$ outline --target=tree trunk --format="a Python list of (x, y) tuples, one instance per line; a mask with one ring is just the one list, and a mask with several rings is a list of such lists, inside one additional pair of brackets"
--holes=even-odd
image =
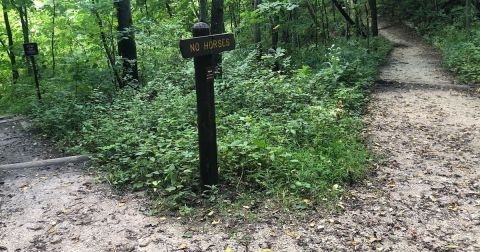
[(270, 19), (271, 25), (271, 35), (272, 47), (270, 47), (274, 50), (276, 50), (278, 46), (279, 32), (278, 34), (279, 17), (277, 14), (272, 18)]
[[(224, 0), (212, 0), (211, 19), (211, 34), (220, 34), (225, 32), (224, 17)], [(221, 66), (222, 60), (221, 54), (217, 54), (213, 56), (213, 61), (215, 66), (216, 72), (220, 74), (221, 76), (222, 70)]]
[(326, 40), (329, 40), (330, 38), (330, 31), (329, 16), (327, 14), (327, 7), (324, 0), (322, 0), (323, 16), (324, 20), (325, 18), (326, 32)]
[(465, 0), (465, 29), (468, 31), (470, 31), (471, 25), (471, 11), (470, 13), (471, 7), (471, 0)]
[(53, 8), (52, 19), (52, 23), (51, 42), (51, 47), (52, 65), (52, 76), (55, 76), (56, 63), (55, 58), (55, 27), (56, 9), (56, 5), (55, 0), (53, 0)]
[(332, 0), (332, 2), (345, 19), (346, 20), (348, 25), (356, 26), (358, 32), (364, 37), (366, 37), (366, 36), (365, 32), (360, 28), (362, 27), (358, 27), (355, 22), (348, 14), (343, 8), (343, 6), (337, 1), (339, 0)]
[(16, 59), (13, 48), (14, 48), (14, 45), (12, 32), (8, 16), (8, 13), (6, 0), (2, 0), (2, 6), (3, 14), (8, 41), (8, 55), (11, 63), (12, 73), (12, 79), (14, 84), (16, 83), (19, 77), (19, 75), (18, 71), (16, 67)]
[(168, 0), (165, 2), (165, 6), (168, 14), (170, 18), (173, 17), (173, 13), (172, 9), (170, 5), (170, 2)]
[(369, 4), (371, 20), (371, 31), (373, 37), (378, 36), (378, 20), (377, 5), (377, 1), (375, 0), (369, 0), (368, 2)]
[[(123, 81), (120, 75), (115, 66), (115, 59), (113, 54), (108, 45), (108, 43), (106, 35), (104, 31), (104, 27), (103, 22), (100, 16), (100, 15), (96, 9), (92, 9), (92, 12), (95, 16), (98, 25), (100, 30), (100, 37), (107, 59), (109, 64), (112, 69), (116, 82), (119, 87), (123, 87), (124, 86)], [(96, 4), (95, 0), (92, 0), (92, 4)]]
[[(29, 32), (28, 17), (27, 8), (20, 5), (21, 6), (16, 6), (16, 7), (18, 11), (21, 23), (22, 28), (23, 40), (24, 43), (29, 43)], [(31, 68), (30, 65), (31, 62), (29, 61), (28, 57), (25, 57), (25, 64), (27, 67), (27, 71), (30, 76), (33, 73)]]
[[(261, 60), (262, 52), (261, 37), (261, 33), (260, 24), (256, 23), (255, 25), (254, 23), (254, 41), (256, 45), (257, 55), (256, 54), (257, 60)], [(254, 10), (257, 10), (259, 4), (260, 5), (262, 2), (262, 0), (254, 0), (254, 4), (253, 6)]]
[(313, 22), (316, 27), (317, 28), (321, 28), (321, 26), (320, 22), (319, 22), (314, 8), (311, 3), (307, 0), (303, 1), (305, 2), (308, 12)]
[(207, 0), (199, 0), (200, 10), (200, 21), (203, 22), (207, 22), (208, 16), (207, 4)]
[(24, 43), (29, 43), (29, 35), (28, 18), (27, 11), (26, 7), (25, 7), (19, 6), (21, 7), (17, 7), (19, 14), (20, 19), (22, 28), (22, 32), (24, 40)]
[[(123, 79), (126, 81), (121, 83), (132, 83), (130, 82), (138, 83), (138, 76), (137, 57), (136, 46), (133, 28), (132, 27), (132, 15), (131, 11), (130, 0), (119, 0), (116, 4), (117, 9), (118, 29), (119, 36), (118, 39), (118, 51), (119, 55), (122, 59), (123, 63)], [(125, 87), (122, 84), (121, 88)]]

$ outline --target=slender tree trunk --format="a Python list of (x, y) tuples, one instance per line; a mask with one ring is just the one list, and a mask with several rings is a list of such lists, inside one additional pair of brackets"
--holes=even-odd
[[(29, 32), (28, 17), (27, 8), (22, 6), (17, 6), (17, 8), (19, 15), (22, 28), (23, 40), (24, 43), (28, 43), (30, 42), (29, 37)], [(25, 65), (27, 66), (27, 71), (30, 76), (33, 73), (31, 67), (30, 68), (30, 63), (31, 63), (28, 57), (24, 57), (25, 61)]]
[(309, 0), (305, 0), (305, 3), (309, 14), (313, 22), (317, 28), (321, 28), (321, 26), (320, 22), (319, 22), (314, 8), (310, 2)]
[(371, 20), (371, 33), (373, 37), (378, 36), (378, 18), (377, 5), (377, 1), (375, 0), (369, 0), (368, 2), (369, 4)]
[(16, 58), (14, 52), (14, 45), (12, 32), (9, 20), (6, 0), (2, 0), (2, 7), (5, 26), (7, 34), (8, 44), (8, 55), (11, 63), (12, 75), (12, 79), (14, 84), (16, 83), (19, 77), (19, 74), (16, 65)]
[(343, 6), (337, 1), (339, 0), (332, 0), (332, 2), (340, 13), (345, 19), (347, 23), (347, 25), (356, 26), (356, 27), (360, 34), (364, 37), (366, 37), (366, 35), (364, 31), (363, 31), (361, 27), (358, 27), (354, 20), (353, 20), (343, 8)]
[(118, 41), (118, 51), (119, 55), (122, 59), (123, 63), (123, 79), (127, 82), (122, 82), (126, 84), (133, 82), (138, 83), (138, 76), (137, 56), (135, 38), (134, 33), (132, 25), (133, 24), (132, 19), (130, 0), (119, 0), (116, 4), (117, 8), (118, 30), (119, 34)]
[[(92, 13), (93, 13), (96, 19), (100, 32), (100, 37), (107, 59), (109, 64), (111, 68), (117, 84), (120, 88), (124, 86), (123, 81), (115, 65), (115, 58), (113, 54), (108, 45), (108, 42), (107, 37), (104, 31), (104, 27), (103, 22), (100, 15), (96, 9), (92, 9)], [(92, 0), (92, 2), (94, 5), (96, 0)]]
[(56, 4), (55, 0), (51, 0), (53, 1), (53, 8), (52, 19), (52, 23), (51, 42), (51, 47), (52, 65), (52, 71), (54, 77), (55, 75), (56, 64), (55, 57), (55, 27), (56, 9)]
[(29, 43), (29, 35), (28, 18), (27, 11), (26, 7), (23, 7), (21, 6), (17, 8), (19, 12), (20, 19), (22, 28), (22, 32), (24, 40), (24, 43)]
[(465, 29), (468, 31), (470, 31), (471, 25), (471, 11), (470, 13), (471, 7), (471, 0), (465, 0)]
[[(224, 0), (212, 0), (211, 19), (211, 34), (220, 34), (225, 32), (224, 17)], [(216, 70), (217, 73), (222, 74), (222, 69), (221, 65), (222, 61), (222, 56), (219, 54), (213, 56), (213, 59)]]
[(199, 0), (200, 10), (200, 21), (203, 22), (207, 22), (208, 16), (207, 4), (207, 0)]
[(355, 21), (355, 27), (357, 28), (356, 31), (356, 35), (357, 37), (361, 35), (361, 31), (360, 27), (362, 27), (360, 19), (360, 16), (356, 7), (357, 3), (357, 0), (352, 0), (352, 2), (351, 2), (354, 15)]
[[(256, 54), (257, 60), (261, 60), (262, 54), (261, 34), (260, 24), (256, 23), (255, 25), (254, 23), (254, 41), (256, 45), (257, 55)], [(253, 6), (254, 10), (257, 10), (259, 4), (260, 5), (262, 2), (262, 0), (254, 0), (254, 4)]]
[(165, 6), (168, 14), (170, 18), (173, 17), (173, 13), (172, 9), (170, 5), (170, 1), (168, 0), (165, 2)]
[(325, 20), (326, 28), (326, 40), (329, 40), (330, 38), (330, 31), (329, 16), (327, 14), (327, 7), (324, 0), (322, 0), (323, 14)]
[(271, 37), (272, 47), (270, 47), (274, 50), (276, 50), (278, 46), (279, 33), (278, 32), (279, 17), (277, 14), (272, 18), (270, 19), (271, 25)]
[[(271, 35), (272, 49), (275, 50), (278, 48), (278, 44), (279, 36), (278, 27), (280, 20), (279, 16), (278, 14), (274, 14), (276, 15), (270, 20), (271, 24)], [(279, 62), (277, 60), (274, 65), (272, 70), (274, 71), (278, 71), (280, 68)]]

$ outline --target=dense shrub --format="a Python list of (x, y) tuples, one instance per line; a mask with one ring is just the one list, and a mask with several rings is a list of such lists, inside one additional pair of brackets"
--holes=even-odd
[[(225, 54), (223, 78), (216, 80), (216, 92), (219, 156), (219, 165), (224, 192), (233, 197), (246, 193), (258, 192), (282, 197), (307, 198), (318, 200), (332, 194), (332, 185), (353, 182), (363, 175), (370, 158), (359, 134), (363, 126), (360, 114), (363, 104), (368, 100), (368, 90), (375, 76), (377, 66), (385, 56), (389, 48), (384, 40), (378, 38), (367, 48), (366, 41), (340, 40), (327, 49), (310, 48), (310, 54), (292, 59), (283, 55), (281, 49), (274, 55), (266, 56), (262, 62), (257, 62), (254, 51), (244, 49)], [(74, 150), (95, 153), (97, 163), (107, 174), (106, 178), (114, 185), (136, 189), (146, 189), (161, 196), (167, 202), (176, 206), (190, 203), (192, 197), (198, 194), (198, 161), (195, 94), (192, 78), (181, 82), (176, 71), (161, 75), (140, 90), (123, 90), (111, 103), (99, 102), (93, 99), (85, 106), (76, 105), (75, 100), (63, 99), (64, 106), (45, 103), (36, 112), (36, 126), (40, 129), (68, 141)], [(192, 76), (191, 63), (179, 65), (177, 71)], [(295, 62), (308, 62), (312, 56), (321, 60), (321, 64), (296, 66)], [(270, 57), (274, 57), (282, 66), (281, 71), (272, 71)]]

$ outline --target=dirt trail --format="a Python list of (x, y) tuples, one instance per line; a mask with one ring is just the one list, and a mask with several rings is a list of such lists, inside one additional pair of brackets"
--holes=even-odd
[[(222, 220), (220, 225), (212, 225), (212, 219), (191, 223), (172, 218), (150, 217), (142, 194), (120, 195), (105, 185), (96, 183), (95, 178), (81, 164), (10, 171), (0, 171), (0, 251), (224, 251), (228, 245), (233, 251), (259, 251), (263, 248), (270, 248), (274, 251), (350, 251), (354, 250), (413, 251), (441, 251), (445, 250), (480, 251), (480, 99), (455, 85), (455, 80), (439, 66), (439, 56), (413, 34), (402, 27), (394, 26), (382, 30), (382, 35), (396, 43), (390, 63), (382, 69), (380, 80), (372, 99), (367, 117), (369, 140), (373, 149), (384, 157), (371, 178), (362, 185), (350, 189), (343, 203), (345, 211), (333, 214), (321, 212), (307, 215), (303, 220), (271, 216), (250, 225), (237, 219)], [(28, 161), (61, 156), (22, 130), (18, 122), (0, 123), (0, 164)]]

